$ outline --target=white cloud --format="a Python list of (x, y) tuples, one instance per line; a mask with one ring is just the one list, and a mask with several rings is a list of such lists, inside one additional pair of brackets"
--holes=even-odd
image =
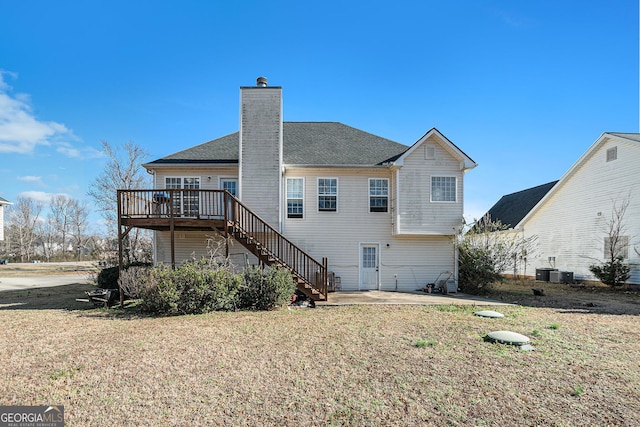
[(103, 157), (104, 153), (92, 147), (83, 147), (77, 148), (73, 146), (67, 142), (60, 142), (55, 150), (59, 153), (71, 158), (87, 159)]
[(68, 198), (73, 198), (69, 194), (61, 193), (50, 193), (39, 191), (25, 191), (18, 194), (20, 196), (30, 198), (38, 202), (42, 202), (45, 205), (49, 205), (53, 196), (62, 195)]
[(41, 185), (44, 185), (43, 181), (41, 176), (34, 176), (28, 175), (26, 176), (18, 176), (16, 179), (20, 181), (33, 183), (37, 183)]
[(70, 131), (62, 124), (52, 121), (40, 121), (34, 116), (31, 108), (29, 96), (24, 94), (12, 94), (10, 85), (4, 81), (4, 76), (10, 76), (15, 78), (15, 74), (0, 70), (0, 152), (26, 154), (32, 153), (37, 145), (50, 145), (52, 141), (62, 136), (72, 135)]

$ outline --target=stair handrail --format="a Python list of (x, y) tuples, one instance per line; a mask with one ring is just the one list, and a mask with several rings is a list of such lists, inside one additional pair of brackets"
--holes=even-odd
[(294, 273), (326, 297), (327, 293), (327, 283), (328, 275), (326, 257), (321, 263), (288, 239), (235, 196), (225, 190), (225, 209), (231, 208), (231, 212), (226, 213), (225, 217), (237, 230), (254, 239), (277, 261), (287, 266)]

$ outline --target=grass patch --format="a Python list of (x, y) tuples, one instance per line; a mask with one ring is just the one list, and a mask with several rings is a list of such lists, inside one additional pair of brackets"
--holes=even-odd
[[(4, 405), (64, 404), (67, 424), (87, 426), (118, 425), (347, 425), (633, 425), (640, 416), (640, 373), (636, 367), (640, 352), (640, 340), (622, 337), (637, 337), (638, 305), (633, 294), (577, 292), (563, 296), (551, 289), (537, 301), (519, 300), (523, 305), (499, 307), (506, 317), (495, 322), (472, 315), (477, 307), (442, 306), (434, 307), (381, 305), (329, 307), (306, 310), (262, 312), (218, 312), (199, 315), (167, 317), (140, 316), (133, 308), (102, 310), (75, 301), (84, 288), (78, 285), (18, 293), (0, 292), (0, 353), (0, 392)], [(520, 352), (515, 346), (487, 343), (480, 338), (495, 328), (521, 332), (534, 331), (536, 352)], [(492, 296), (509, 301), (522, 290), (515, 288)], [(551, 334), (546, 327), (554, 323), (562, 326)]]
[(436, 344), (435, 340), (431, 339), (425, 339), (427, 340), (421, 339), (417, 339), (419, 340), (414, 341), (413, 345), (418, 348), (432, 347)]

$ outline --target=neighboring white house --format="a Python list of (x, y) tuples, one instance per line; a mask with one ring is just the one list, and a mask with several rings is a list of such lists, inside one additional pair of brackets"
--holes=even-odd
[[(199, 217), (205, 203), (203, 190), (227, 190), (289, 240), (316, 259), (328, 258), (328, 270), (339, 276), (342, 290), (416, 290), (439, 278), (451, 278), (450, 286), (456, 284), (457, 258), (452, 236), (460, 230), (463, 219), (464, 172), (476, 167), (476, 163), (434, 127), (410, 147), (336, 122), (282, 122), (282, 88), (266, 86), (266, 79), (260, 78), (256, 87), (242, 87), (240, 91), (240, 131), (167, 156), (143, 165), (153, 177), (155, 189), (181, 189), (180, 200), (173, 199), (176, 208), (184, 215), (189, 212)], [(212, 231), (184, 228), (175, 232), (155, 227), (155, 262), (174, 263), (206, 255), (206, 237)], [(231, 255), (246, 252), (238, 243), (232, 248)]]
[(606, 258), (605, 252), (608, 241), (607, 223), (611, 222), (614, 207), (628, 203), (622, 224), (625, 228), (623, 241), (628, 242), (624, 255), (631, 268), (632, 277), (627, 283), (640, 284), (640, 180), (640, 134), (630, 133), (603, 133), (595, 142), (558, 181), (503, 197), (489, 212), (492, 220), (499, 220), (511, 226), (512, 230), (527, 237), (537, 235), (538, 239), (535, 253), (526, 254), (529, 276), (537, 268), (553, 268), (574, 273), (574, 280), (597, 280), (589, 270), (589, 265), (603, 262)]
[(4, 206), (7, 205), (11, 205), (12, 203), (1, 197), (0, 198), (0, 241), (4, 240)]

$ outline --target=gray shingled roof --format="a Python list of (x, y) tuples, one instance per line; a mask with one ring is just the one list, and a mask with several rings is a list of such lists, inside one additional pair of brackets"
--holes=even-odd
[(511, 228), (515, 227), (552, 188), (559, 181), (555, 181), (503, 196), (488, 212), (492, 221), (499, 221), (503, 224)]
[(7, 200), (1, 197), (0, 198), (0, 203), (6, 204), (10, 204), (11, 203)]
[[(283, 162), (288, 165), (316, 165), (320, 166), (353, 165), (377, 165), (397, 158), (410, 147), (345, 125), (337, 122), (283, 122)], [(151, 162), (149, 164), (190, 163), (238, 163), (239, 132), (198, 145)]]
[(640, 141), (640, 134), (636, 133), (623, 133), (607, 132), (607, 134), (629, 139), (636, 141)]

